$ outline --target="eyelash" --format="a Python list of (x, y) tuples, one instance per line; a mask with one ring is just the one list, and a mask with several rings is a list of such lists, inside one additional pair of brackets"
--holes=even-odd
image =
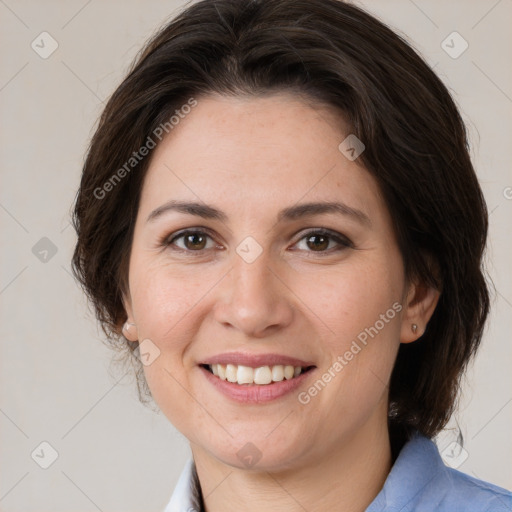
[[(337, 243), (340, 247), (319, 251), (305, 251), (314, 254), (331, 254), (349, 248), (354, 248), (353, 244), (349, 239), (338, 233), (324, 228), (319, 228), (317, 229), (313, 229), (303, 234), (299, 240), (293, 245), (295, 245), (307, 237), (316, 236), (325, 236)], [(192, 250), (186, 249), (179, 247), (171, 247), (175, 241), (191, 234), (196, 234), (205, 235), (211, 238), (213, 238), (209, 231), (204, 228), (202, 229), (189, 229), (164, 237), (159, 244), (165, 248), (171, 248), (171, 250), (194, 255), (204, 255), (204, 252), (210, 249)]]

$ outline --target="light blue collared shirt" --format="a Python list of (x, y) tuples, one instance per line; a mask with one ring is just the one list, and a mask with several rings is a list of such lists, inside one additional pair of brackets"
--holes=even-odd
[[(445, 465), (434, 442), (419, 434), (417, 434), (403, 446), (380, 492), (367, 508), (367, 512), (512, 512), (512, 492), (475, 478)], [(200, 488), (193, 458), (189, 458), (174, 490), (171, 499), (164, 512), (204, 512), (200, 507), (201, 501)]]

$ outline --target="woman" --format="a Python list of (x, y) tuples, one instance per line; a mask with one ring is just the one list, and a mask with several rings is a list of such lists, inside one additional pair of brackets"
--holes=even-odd
[(106, 335), (137, 364), (141, 400), (151, 396), (173, 425), (189, 439), (193, 457), (186, 465), (166, 511), (247, 511), (512, 510), (512, 493), (444, 466), (432, 439), (446, 424), (453, 411), (461, 375), (478, 348), (489, 307), (489, 296), (481, 266), (487, 233), (487, 209), (468, 154), (464, 124), (446, 88), (425, 63), (399, 36), (362, 10), (336, 0), (210, 0), (192, 4), (149, 42), (105, 108), (88, 153), (73, 215), (78, 237), (73, 270), (92, 300)]

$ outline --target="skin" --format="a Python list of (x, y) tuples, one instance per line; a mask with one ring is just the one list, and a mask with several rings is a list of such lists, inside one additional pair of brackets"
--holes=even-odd
[[(373, 177), (356, 161), (349, 161), (337, 148), (350, 132), (341, 114), (288, 92), (262, 97), (226, 97), (214, 95), (198, 98), (198, 104), (155, 149), (145, 180), (134, 233), (129, 270), (129, 290), (124, 300), (128, 321), (136, 325), (123, 332), (129, 340), (151, 340), (161, 353), (144, 371), (154, 399), (170, 422), (189, 439), (208, 512), (279, 510), (296, 511), (364, 511), (381, 489), (392, 465), (387, 421), (388, 383), (399, 345), (419, 339), (437, 304), (438, 292), (425, 286), (407, 282), (389, 213)], [(228, 399), (209, 383), (197, 365), (207, 357), (236, 349), (257, 354), (278, 352), (314, 362), (317, 367), (298, 391), (264, 404), (240, 404)], [(376, 322), (397, 301), (403, 308), (307, 405), (297, 400), (297, 392), (307, 390), (350, 346), (359, 333)], [(341, 201), (365, 213), (372, 225), (364, 224), (347, 215), (321, 214), (279, 223), (275, 220), (280, 209), (309, 201)], [(147, 223), (148, 214), (171, 199), (207, 203), (225, 212), (229, 219), (224, 222), (172, 211)], [(264, 250), (250, 265), (236, 253), (236, 247), (250, 235)], [(160, 241), (186, 228), (207, 228), (205, 241), (181, 238), (168, 245)], [(261, 459), (249, 469), (236, 455), (248, 441), (260, 451)], [(306, 235), (318, 228), (328, 229), (352, 241), (350, 246), (339, 245), (333, 238), (311, 240)], [(413, 323), (419, 326), (415, 334), (410, 327)]]

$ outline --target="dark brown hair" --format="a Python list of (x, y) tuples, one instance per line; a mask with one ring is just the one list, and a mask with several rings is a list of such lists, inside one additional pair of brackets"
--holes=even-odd
[(425, 333), (416, 343), (401, 344), (390, 382), (389, 422), (408, 436), (415, 428), (430, 438), (443, 429), (454, 409), (462, 373), (479, 346), (489, 307), (489, 295), (481, 264), (488, 230), (487, 208), (470, 159), (464, 123), (446, 87), (408, 43), (378, 20), (357, 7), (337, 0), (204, 0), (188, 6), (148, 42), (105, 107), (88, 152), (75, 205), (73, 220), (78, 239), (73, 258), (73, 270), (89, 297), (109, 342), (136, 364), (140, 399), (150, 394), (138, 360), (131, 356), (127, 340), (121, 335), (121, 326), (126, 319), (121, 292), (126, 291), (130, 250), (141, 189), (150, 158), (144, 158), (105, 191), (104, 186), (172, 113), (191, 98), (214, 93), (225, 95), (265, 95), (275, 91), (297, 92), (342, 111), (354, 134), (367, 146), (359, 160), (377, 181), (391, 214), (407, 276), (443, 291)]

